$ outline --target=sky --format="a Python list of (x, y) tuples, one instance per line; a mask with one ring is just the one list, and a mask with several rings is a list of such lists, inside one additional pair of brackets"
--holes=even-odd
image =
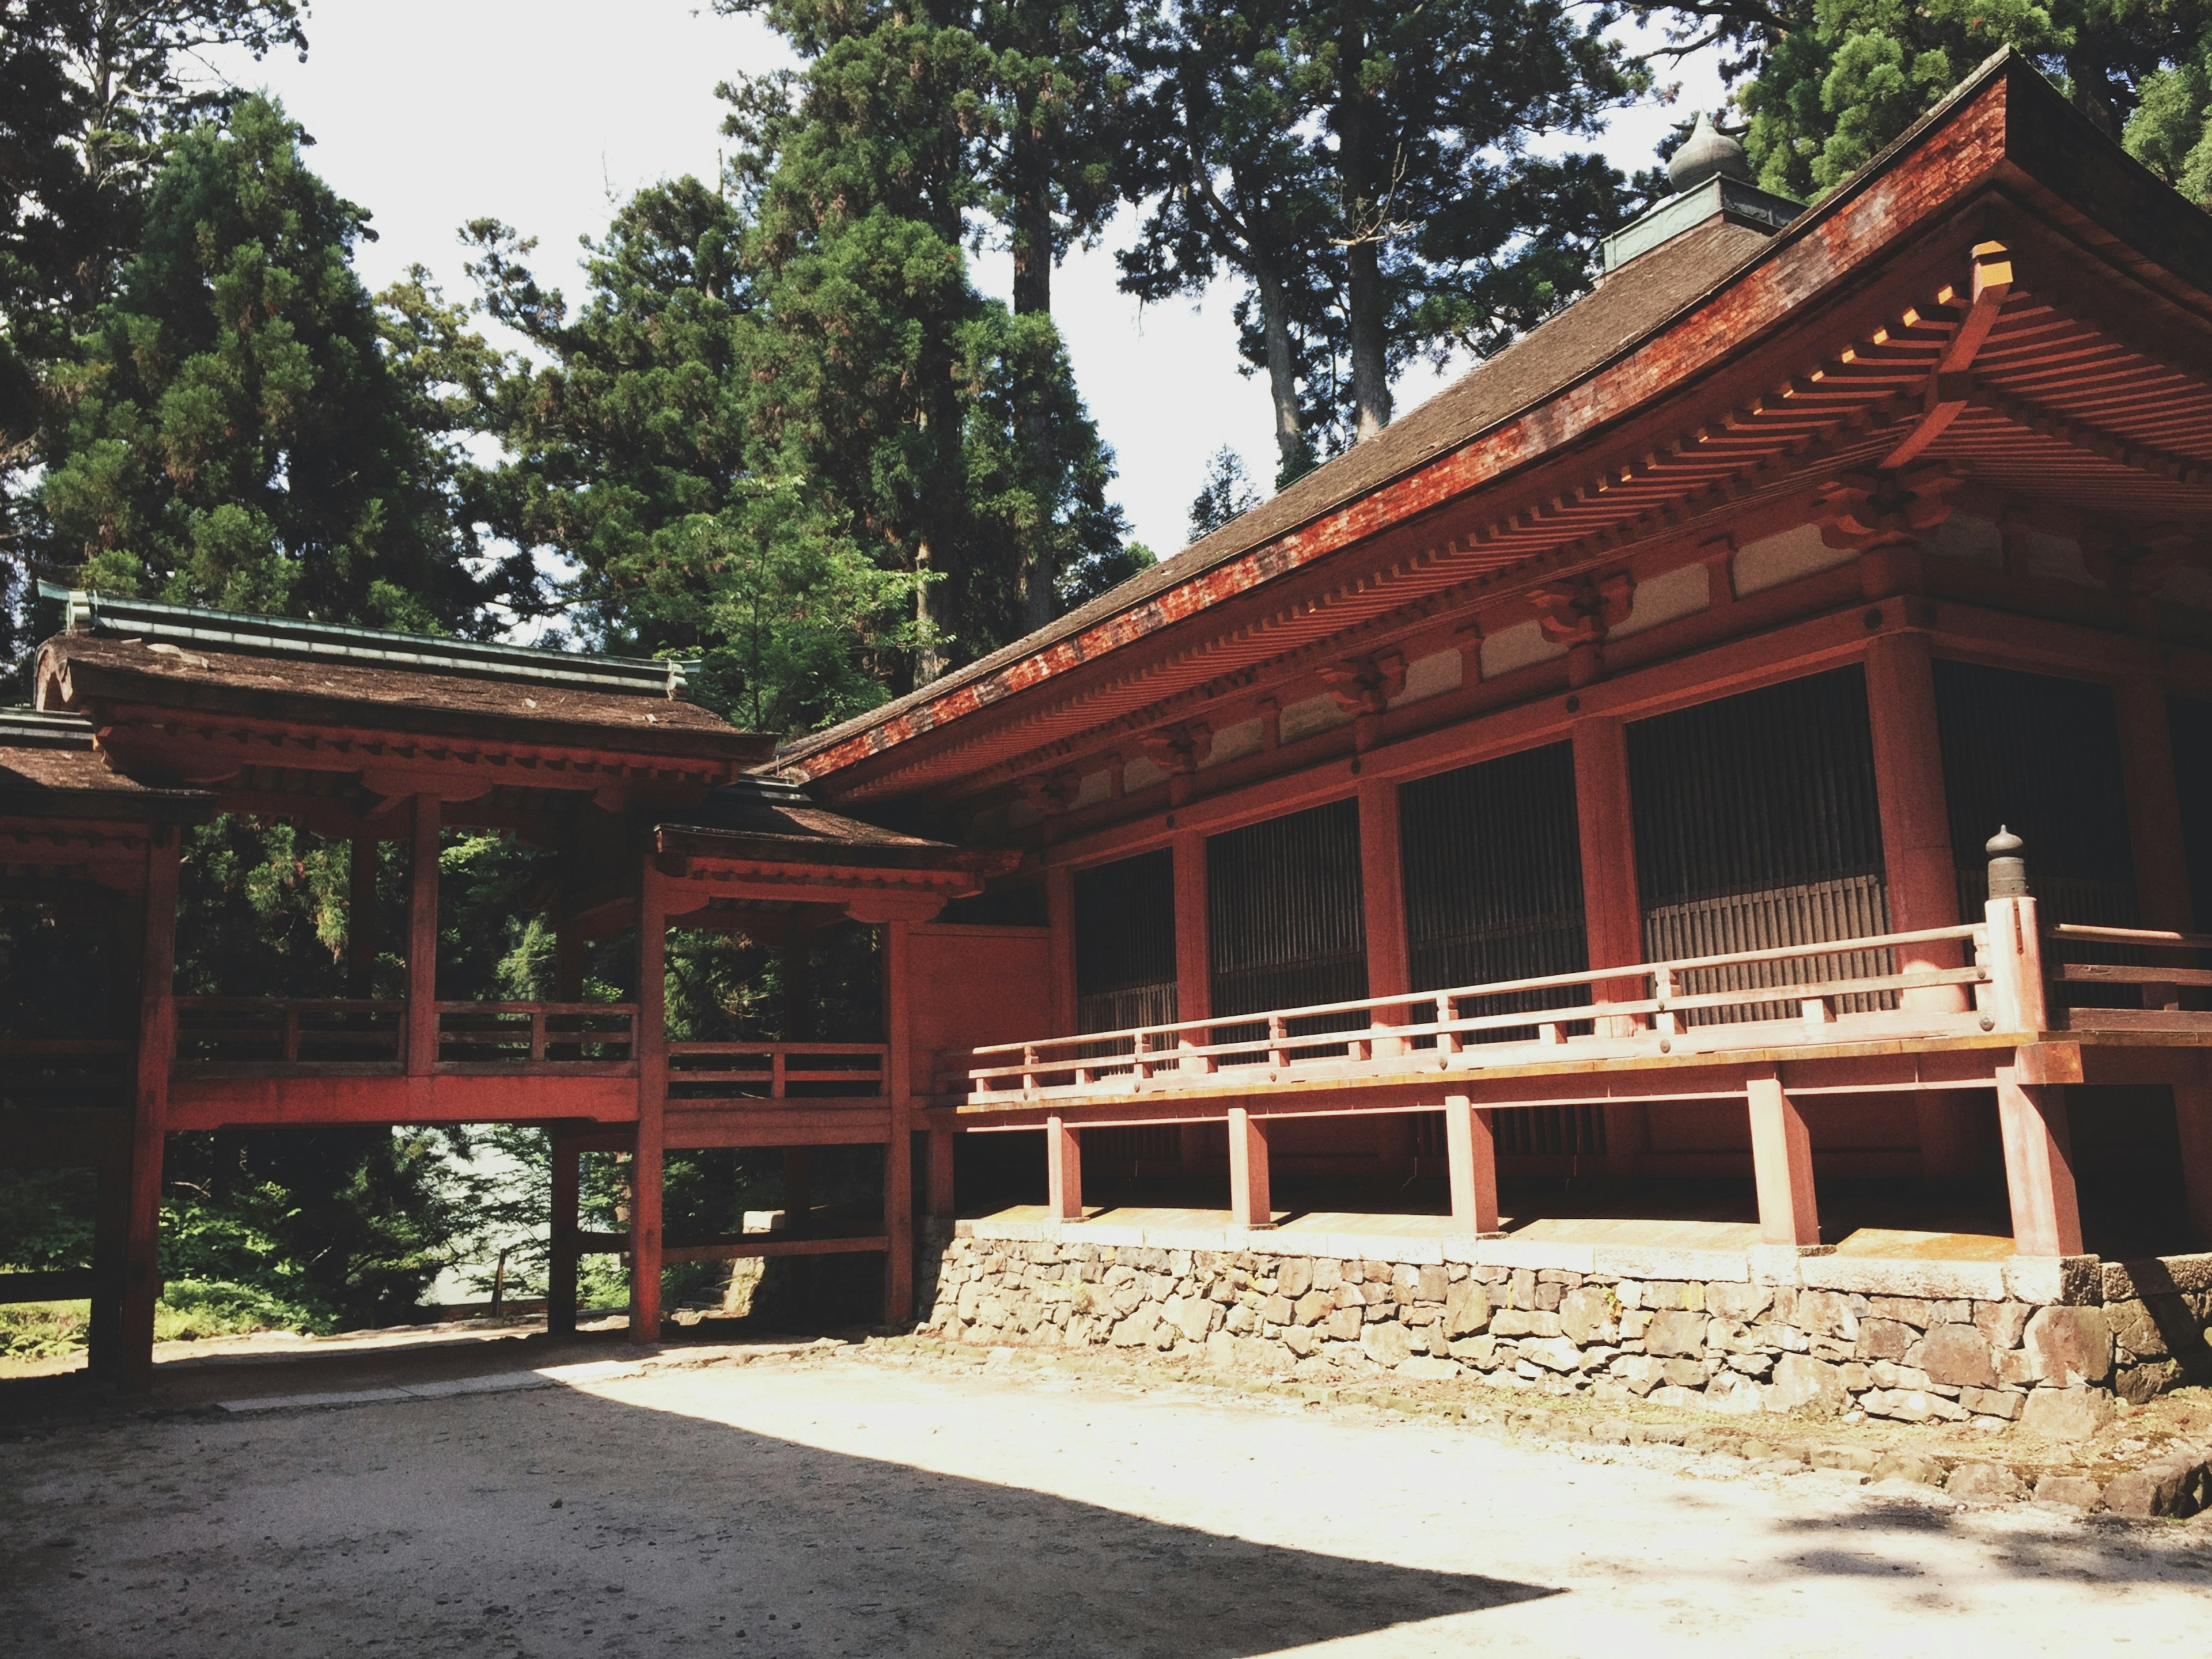
[[(468, 293), (457, 229), (469, 219), (493, 216), (538, 240), (536, 273), (575, 301), (582, 295), (578, 239), (603, 230), (616, 204), (642, 185), (688, 173), (714, 178), (723, 147), (717, 83), (793, 62), (780, 38), (753, 17), (720, 17), (692, 0), (318, 0), (309, 15), (307, 60), (283, 52), (258, 62), (240, 52), (210, 58), (210, 73), (276, 94), (316, 141), (308, 161), (340, 193), (368, 210), (378, 239), (360, 249), (356, 267), (373, 290), (420, 263), (456, 298)], [(1237, 286), (1218, 283), (1197, 301), (1142, 306), (1116, 289), (1113, 247), (1134, 228), (1127, 210), (1097, 249), (1074, 251), (1056, 275), (1053, 304), (1081, 390), (1119, 464), (1115, 492), (1138, 538), (1164, 556), (1186, 544), (1189, 507), (1217, 449), (1234, 447), (1255, 480), (1273, 477), (1272, 427), (1263, 382), (1242, 374), (1232, 313)], [(1684, 85), (1678, 109), (1653, 105), (1617, 115), (1601, 148), (1626, 172), (1651, 165), (1656, 144), (1682, 112), (1717, 106), (1721, 91), (1709, 61), (1669, 73)], [(1446, 383), (1425, 366), (1414, 367), (1395, 389), (1401, 414)], [(979, 288), (1005, 296), (1011, 271), (1006, 255), (986, 251), (974, 270)]]

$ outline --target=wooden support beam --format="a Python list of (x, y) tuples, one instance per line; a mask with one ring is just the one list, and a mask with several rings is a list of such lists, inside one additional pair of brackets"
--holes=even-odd
[(2019, 1082), (2014, 1066), (2002, 1066), (1995, 1073), (2015, 1254), (2042, 1257), (2080, 1255), (2083, 1248), (2063, 1085), (2030, 1085)]
[(1231, 1107), (1228, 1113), (1228, 1127), (1231, 1224), (1249, 1228), (1268, 1228), (1273, 1226), (1266, 1123), (1242, 1107)]
[(377, 892), (380, 842), (373, 834), (356, 834), (350, 841), (346, 948), (348, 997), (366, 1000), (373, 994), (374, 971), (378, 949), (378, 924), (380, 917)]
[(1820, 1243), (1809, 1132), (1801, 1110), (1784, 1088), (1778, 1076), (1751, 1079), (1747, 1091), (1754, 1175), (1762, 1240), (1766, 1244), (1804, 1248)]
[(580, 1149), (572, 1139), (556, 1137), (550, 1143), (550, 1231), (546, 1328), (550, 1335), (569, 1335), (575, 1330), (578, 1305), (578, 1240), (580, 1230)]
[(1080, 1222), (1083, 1218), (1080, 1132), (1067, 1126), (1060, 1116), (1048, 1117), (1045, 1132), (1048, 1206), (1053, 1219), (1062, 1222)]
[(913, 1135), (916, 1109), (913, 1056), (913, 969), (909, 921), (896, 919), (884, 922), (884, 1028), (889, 1044), (884, 1086), (889, 1101), (891, 1133), (885, 1146), (883, 1176), (884, 1232), (889, 1242), (884, 1272), (884, 1317), (886, 1324), (902, 1328), (914, 1321), (915, 1253), (912, 1208)]
[(955, 1133), (950, 1128), (933, 1122), (927, 1133), (927, 1212), (933, 1219), (951, 1221), (957, 1214), (954, 1155)]
[[(1206, 837), (1194, 832), (1177, 832), (1171, 842), (1176, 964), (1178, 1021), (1206, 1019), (1212, 1017), (1210, 939)], [(1185, 1046), (1202, 1046), (1206, 1039), (1203, 1033), (1184, 1033)], [(1209, 1060), (1186, 1062), (1201, 1072), (1213, 1069)], [(1185, 1161), (1188, 1167), (1190, 1148), (1185, 1147)]]
[[(1395, 995), (1411, 989), (1410, 962), (1403, 890), (1399, 792), (1395, 781), (1387, 777), (1363, 778), (1357, 794), (1368, 996)], [(1405, 1053), (1402, 1039), (1378, 1037), (1373, 1051), (1378, 1056)], [(1408, 1024), (1405, 1008), (1377, 1010), (1376, 1024)]]
[(439, 1022), (436, 998), (441, 802), (435, 795), (420, 794), (413, 797), (409, 875), (409, 928), (406, 963), (407, 979), (406, 1044), (407, 1068), (410, 1076), (428, 1077), (434, 1070), (437, 1060)]
[(630, 1211), (631, 1266), (630, 1335), (638, 1343), (656, 1342), (659, 1334), (663, 1231), (663, 1189), (666, 1081), (665, 1013), (665, 880), (648, 858), (641, 862), (637, 930), (637, 1010), (638, 1121), (635, 1132)]
[(2176, 1084), (2172, 1091), (2189, 1219), (2196, 1238), (2200, 1243), (2212, 1244), (2212, 1084), (2193, 1081)]
[(1047, 922), (1050, 935), (1052, 1030), (1057, 1032), (1074, 1032), (1078, 1028), (1078, 997), (1073, 885), (1075, 871), (1069, 866), (1054, 866), (1046, 871), (1043, 882)]
[(1500, 1230), (1493, 1115), (1474, 1108), (1468, 1096), (1448, 1096), (1444, 1108), (1449, 1182), (1455, 1232), (1481, 1237), (1495, 1236)]
[(139, 1012), (121, 1309), (120, 1366), (124, 1388), (134, 1395), (151, 1389), (155, 1311), (161, 1289), (158, 1243), (169, 1079), (174, 1048), (175, 1014), (173, 984), (179, 845), (178, 831), (167, 825), (155, 827), (149, 845), (142, 950)]
[(2185, 932), (2192, 928), (2192, 902), (2165, 686), (2148, 676), (2132, 676), (2118, 683), (2113, 692), (2122, 765), (2126, 811), (2142, 927)]
[[(1638, 963), (1645, 959), (1624, 722), (1613, 718), (1594, 717), (1576, 722), (1572, 738), (1587, 945), (1591, 967)], [(1633, 1175), (1647, 1139), (1648, 1117), (1643, 1104), (1608, 1103), (1604, 1109), (1607, 1171), (1618, 1177)], [(1644, 989), (1640, 981), (1618, 981), (1594, 985), (1595, 1001), (1641, 1000)], [(1626, 1036), (1639, 1024), (1632, 1016), (1598, 1022), (1613, 1036)]]

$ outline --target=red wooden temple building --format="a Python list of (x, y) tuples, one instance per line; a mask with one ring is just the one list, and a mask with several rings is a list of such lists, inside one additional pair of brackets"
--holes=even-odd
[[(656, 1147), (873, 1141), (887, 1146), (880, 1235), (889, 1316), (1014, 1340), (1113, 1340), (1144, 1317), (1156, 1347), (1436, 1367), (1518, 1386), (1767, 1387), (1876, 1402), (1911, 1395), (1936, 1415), (2014, 1416), (2026, 1390), (2187, 1372), (2186, 1341), (2125, 1334), (2130, 1314), (2212, 1323), (2212, 223), (2087, 126), (2028, 68), (2001, 56), (1856, 178), (1808, 209), (1753, 190), (1724, 143), (1677, 161), (1678, 194), (1610, 240), (1596, 290), (1388, 428), (1178, 556), (1025, 640), (780, 755), (670, 695), (665, 667), (497, 650), (464, 664), (418, 642), (92, 604), (40, 656), (37, 715), (0, 734), (10, 891), (66, 880), (112, 894), (146, 961), (125, 1114), (78, 1105), (8, 1130), (28, 1156), (80, 1134), (114, 1174), (119, 1363), (143, 1362), (159, 1136), (212, 1124), (531, 1120), (563, 1146), (635, 1148), (635, 1318), (656, 1328)], [(563, 930), (638, 930), (637, 1004), (454, 1006), (416, 969), (403, 1002), (200, 1008), (167, 990), (177, 823), (216, 810), (271, 813), (426, 848), (442, 823), (512, 829), (564, 851)], [(722, 1098), (677, 1100), (655, 990), (665, 927), (770, 927), (792, 910), (884, 928), (885, 1046), (869, 1055), (760, 1057), (878, 1079), (834, 1100), (775, 1098), (730, 1063)], [(1853, 1346), (1868, 1295), (2022, 1311), (1966, 1380)], [(1759, 1368), (1628, 1334), (1638, 1297), (1695, 1280), (1747, 1330), (1789, 1324)], [(1177, 1283), (1156, 1316), (1032, 1283), (1091, 1282), (1113, 1257)], [(1397, 1283), (1407, 1314), (1380, 1338), (1306, 1257)], [(2094, 1307), (2105, 1369), (2051, 1370), (2033, 1331)], [(1584, 1285), (1607, 1286), (1613, 1310), (1556, 1328)], [(1482, 1332), (1459, 1285), (1522, 1319)], [(925, 1304), (914, 1305), (915, 1206), (925, 1211)], [(411, 926), (432, 927), (435, 892), (416, 884)], [(1580, 1360), (1511, 1349), (1573, 1338)]]

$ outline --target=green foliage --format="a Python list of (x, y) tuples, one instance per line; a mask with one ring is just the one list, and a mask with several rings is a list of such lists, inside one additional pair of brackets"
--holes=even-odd
[(1761, 185), (1804, 200), (1823, 194), (1871, 160), (1997, 49), (2012, 46), (2059, 85), (2076, 107), (2170, 181), (2202, 200), (2207, 168), (2191, 161), (2204, 137), (2206, 37), (2212, 10), (2198, 0), (1786, 0), (1772, 5), (1720, 0), (1674, 6), (1678, 37), (1717, 40), (1739, 52), (1728, 70), (1747, 77), (1735, 96), (1749, 122), (1743, 142)]
[(115, 299), (100, 307), (52, 383), (59, 410), (46, 432), (46, 474), (33, 495), (44, 562), (95, 587), (234, 609), (382, 623), (483, 627), (483, 607), (496, 593), (521, 597), (520, 565), (491, 585), (471, 577), (462, 559), (477, 550), (472, 531), (454, 514), (454, 410), (432, 390), (446, 375), (478, 373), (484, 351), (419, 283), (402, 286), (390, 332), (349, 265), (367, 216), (336, 196), (303, 164), (301, 131), (270, 100), (248, 97), (220, 125), (209, 122), (179, 137), (148, 196), (142, 236)]
[(1189, 509), (1190, 538), (1194, 543), (1231, 522), (1258, 504), (1260, 498), (1251, 483), (1242, 458), (1231, 447), (1224, 446), (1211, 458), (1206, 483)]

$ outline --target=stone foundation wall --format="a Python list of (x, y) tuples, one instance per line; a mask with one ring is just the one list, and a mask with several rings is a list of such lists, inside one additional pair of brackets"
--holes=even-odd
[(931, 1308), (925, 1329), (956, 1341), (1147, 1352), (1325, 1382), (1386, 1371), (1410, 1380), (1694, 1407), (1728, 1413), (1792, 1412), (2010, 1425), (2072, 1437), (2107, 1418), (2115, 1393), (2136, 1400), (2212, 1375), (2212, 1256), (2166, 1261), (2150, 1273), (2087, 1258), (2048, 1264), (1881, 1262), (1818, 1256), (1766, 1265), (1838, 1283), (1773, 1282), (1781, 1273), (1668, 1278), (1607, 1269), (1602, 1261), (1552, 1267), (1483, 1261), (1484, 1247), (1470, 1241), (1469, 1260), (1385, 1260), (1394, 1240), (1370, 1241), (1384, 1255), (1280, 1254), (1262, 1244), (1219, 1249), (1070, 1237), (994, 1237), (963, 1223), (962, 1234), (925, 1245), (921, 1290)]

